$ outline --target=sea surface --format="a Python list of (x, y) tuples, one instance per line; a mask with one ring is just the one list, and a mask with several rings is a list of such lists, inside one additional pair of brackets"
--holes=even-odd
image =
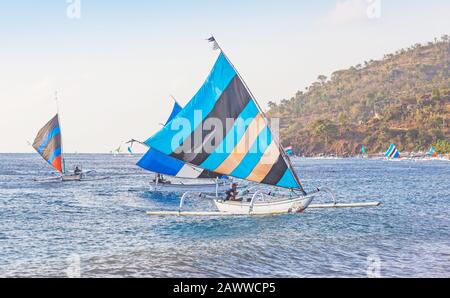
[[(340, 202), (382, 201), (381, 207), (354, 209), (326, 210), (307, 210), (304, 214), (274, 216), (205, 218), (149, 217), (144, 213), (149, 210), (177, 210), (179, 202), (179, 196), (155, 194), (149, 190), (149, 182), (153, 176), (140, 170), (134, 165), (139, 157), (100, 155), (67, 155), (67, 167), (73, 169), (75, 165), (83, 165), (85, 170), (95, 170), (91, 177), (111, 177), (106, 180), (63, 183), (39, 183), (33, 179), (52, 177), (50, 169), (37, 154), (0, 154), (0, 277), (273, 277), (450, 277), (450, 161), (391, 161), (367, 159), (295, 159), (295, 165), (306, 189), (327, 186), (334, 190)], [(187, 202), (187, 209), (213, 210), (212, 203), (196, 197)]]

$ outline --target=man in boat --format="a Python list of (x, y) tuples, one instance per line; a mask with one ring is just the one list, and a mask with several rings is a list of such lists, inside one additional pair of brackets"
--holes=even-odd
[(82, 174), (82, 171), (77, 165), (74, 171), (74, 175), (76, 175), (77, 176)]
[(166, 180), (164, 176), (163, 175), (158, 173), (153, 181), (153, 182), (157, 182), (163, 184), (170, 184), (170, 181)]
[(225, 201), (240, 201), (243, 199), (238, 199), (237, 196), (240, 193), (237, 190), (238, 183), (233, 183), (231, 188), (224, 193), (226, 193), (226, 197)]

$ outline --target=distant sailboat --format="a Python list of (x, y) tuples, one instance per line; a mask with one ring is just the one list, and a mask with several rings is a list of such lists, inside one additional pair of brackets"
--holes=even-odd
[(128, 151), (130, 155), (134, 155), (133, 154), (132, 146), (128, 146), (127, 148), (127, 152)]
[(32, 146), (56, 171), (60, 173), (60, 177), (41, 180), (44, 181), (81, 181), (85, 176), (79, 165), (76, 168), (73, 175), (66, 175), (65, 166), (65, 162), (63, 152), (62, 138), (59, 115), (57, 114), (42, 128), (39, 131), (32, 145)]
[(399, 159), (401, 158), (400, 153), (397, 148), (394, 144), (391, 144), (389, 148), (385, 153), (384, 156), (390, 159)]
[(116, 156), (122, 153), (122, 146), (120, 146), (118, 147), (112, 151), (113, 155)]
[(33, 148), (57, 171), (62, 174), (65, 174), (62, 146), (61, 128), (60, 127), (58, 113), (43, 127), (39, 131), (32, 145)]
[(438, 157), (438, 155), (434, 148), (432, 146), (427, 153), (427, 156), (432, 157)]
[(292, 156), (294, 155), (293, 148), (292, 146), (289, 146), (285, 148), (285, 151), (288, 156)]
[[(41, 128), (36, 136), (32, 146), (38, 154), (60, 174), (60, 176), (42, 180), (36, 179), (34, 181), (79, 181), (86, 180), (86, 175), (94, 171), (83, 172), (82, 167), (77, 165), (73, 173), (74, 174), (66, 174), (65, 161), (63, 149), (62, 132), (60, 122), (59, 111), (52, 119)], [(105, 178), (100, 178), (98, 179), (90, 179), (92, 180), (107, 179)]]
[[(185, 163), (170, 156), (164, 154), (153, 148), (149, 148), (147, 152), (137, 163), (138, 166), (145, 170), (155, 173), (155, 178), (153, 181), (153, 190), (158, 191), (178, 192), (179, 191), (196, 191), (213, 192), (221, 190), (229, 184), (226, 181), (227, 177), (225, 175), (219, 174)], [(167, 125), (183, 108), (175, 101), (171, 114), (166, 122)], [(183, 179), (195, 179), (197, 183), (174, 182), (166, 179), (163, 175), (179, 178), (183, 181)], [(137, 142), (147, 146), (145, 143), (142, 143), (132, 139), (129, 143)]]

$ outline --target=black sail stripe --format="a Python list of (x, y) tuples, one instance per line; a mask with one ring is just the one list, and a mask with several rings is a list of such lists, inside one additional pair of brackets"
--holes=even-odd
[[(59, 127), (59, 119), (57, 114), (42, 128), (41, 128), (36, 137), (32, 145), (38, 153), (41, 148), (42, 150), (41, 146), (45, 146), (40, 153), (43, 158), (48, 161), (52, 156), (56, 149), (60, 148), (62, 144), (61, 141), (61, 136), (59, 132), (48, 141), (49, 134), (55, 129)], [(42, 144), (46, 142), (48, 144)]]
[(282, 156), (280, 155), (278, 159), (264, 179), (263, 178), (262, 183), (273, 185), (276, 185), (281, 179), (285, 173), (288, 168), (286, 163)]
[[(195, 165), (201, 165), (209, 156), (212, 151), (219, 146), (221, 142), (230, 130), (235, 121), (252, 98), (238, 76), (235, 76), (220, 97), (212, 110), (199, 126), (198, 126), (184, 142), (184, 144), (190, 144), (190, 148), (185, 148), (181, 145), (184, 151), (174, 150), (176, 151), (170, 155), (176, 158)], [(220, 120), (222, 128), (221, 132), (210, 130), (204, 130), (203, 125), (207, 120), (212, 118)], [(203, 144), (201, 144), (201, 150), (195, 151), (196, 145), (194, 141), (196, 136), (201, 136), (201, 140), (203, 140)], [(208, 145), (210, 147), (207, 153), (204, 148), (206, 142), (210, 142)], [(216, 134), (222, 136), (222, 139), (216, 139)], [(215, 143), (214, 145), (208, 140), (214, 139)], [(226, 119), (234, 119), (229, 123), (227, 123)]]

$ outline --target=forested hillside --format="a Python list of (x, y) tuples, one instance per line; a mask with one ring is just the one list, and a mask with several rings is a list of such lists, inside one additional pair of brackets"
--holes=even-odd
[(390, 143), (394, 143), (403, 151), (427, 150), (432, 144), (438, 145), (440, 151), (450, 150), (450, 130), (450, 37), (446, 35), (425, 45), (417, 44), (407, 49), (402, 49), (393, 54), (385, 55), (384, 59), (379, 61), (369, 60), (345, 70), (335, 71), (330, 78), (320, 74), (317, 81), (288, 100), (283, 100), (278, 104), (270, 101), (268, 115), (272, 117), (280, 117), (282, 125), (281, 135), (284, 145), (292, 145), (297, 153), (308, 155), (323, 153), (327, 154), (350, 155), (359, 153), (362, 143), (371, 154), (386, 150)]

